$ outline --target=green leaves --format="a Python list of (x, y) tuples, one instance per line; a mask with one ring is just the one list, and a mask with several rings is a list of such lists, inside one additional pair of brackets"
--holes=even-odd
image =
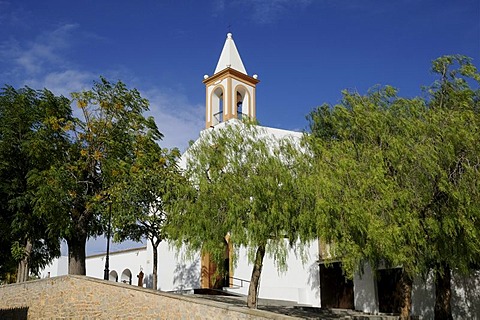
[(367, 95), (345, 92), (341, 104), (333, 107), (324, 105), (313, 111), (308, 117), (312, 134), (304, 139), (311, 151), (311, 178), (305, 181), (315, 193), (316, 208), (310, 216), (315, 222), (317, 235), (332, 245), (337, 258), (341, 258), (348, 274), (353, 275), (367, 261), (373, 264), (402, 265), (410, 275), (425, 273), (439, 265), (437, 261), (444, 261), (452, 267), (467, 273), (472, 261), (479, 261), (480, 226), (478, 222), (479, 202), (479, 179), (480, 142), (479, 88), (471, 89), (470, 84), (478, 83), (478, 74), (470, 59), (460, 56), (445, 56), (434, 61), (432, 70), (440, 75), (440, 80), (432, 85), (429, 99), (404, 99), (396, 96), (396, 90), (390, 87), (372, 89)]
[[(27, 87), (18, 90), (7, 85), (0, 93), (0, 210), (1, 214), (0, 223), (4, 231), (0, 237), (0, 245), (3, 249), (0, 254), (0, 277), (6, 272), (5, 266), (15, 264), (20, 260), (28, 261), (29, 267), (34, 273), (59, 253), (59, 234), (49, 229), (46, 220), (34, 213), (36, 185), (31, 178), (62, 160), (62, 149), (68, 143), (68, 139), (64, 133), (63, 129), (71, 124), (72, 121), (68, 98), (54, 96), (49, 90), (36, 91)], [(26, 254), (14, 254), (20, 252), (26, 252), (25, 247), (28, 242), (33, 246)]]
[[(103, 78), (94, 83), (93, 89), (87, 91), (72, 93), (73, 103), (82, 110), (83, 119), (68, 120), (65, 124), (51, 121), (51, 126), (60, 128), (70, 139), (61, 149), (62, 161), (32, 176), (31, 181), (37, 184), (35, 209), (38, 215), (47, 218), (52, 229), (57, 229), (66, 240), (69, 246), (69, 253), (76, 257), (84, 257), (85, 241), (88, 237), (102, 234), (106, 225), (106, 218), (111, 206), (118, 208), (118, 215), (132, 212), (140, 206), (138, 199), (129, 199), (130, 194), (126, 194), (125, 199), (128, 210), (123, 210), (120, 196), (126, 190), (145, 193), (137, 183), (140, 179), (129, 179), (130, 174), (137, 178), (137, 174), (143, 175), (148, 170), (159, 167), (159, 159), (148, 158), (150, 154), (171, 158), (167, 161), (174, 161), (172, 155), (162, 153), (155, 140), (163, 138), (153, 119), (144, 117), (143, 113), (148, 110), (148, 101), (142, 97), (136, 89), (129, 89), (121, 82), (112, 83)], [(84, 274), (84, 262), (81, 258), (74, 260), (83, 265), (78, 268), (70, 266), (77, 272)], [(142, 203), (144, 212), (147, 205)], [(125, 230), (131, 227), (125, 225)]]
[[(304, 205), (297, 178), (301, 173), (296, 160), (296, 154), (300, 153), (297, 142), (288, 138), (278, 139), (265, 129), (250, 123), (233, 122), (214, 130), (204, 131), (201, 138), (186, 152), (187, 162), (185, 175), (192, 184), (191, 195), (182, 205), (180, 218), (183, 225), (182, 234), (178, 237), (183, 244), (185, 240), (193, 250), (203, 249), (214, 255), (218, 250), (218, 256), (223, 259), (223, 239), (228, 233), (232, 243), (237, 249), (242, 246), (253, 248), (266, 244), (266, 252), (275, 258), (280, 270), (286, 268), (285, 261), (288, 244), (295, 245), (299, 239), (297, 217)], [(250, 259), (254, 256), (253, 250)]]

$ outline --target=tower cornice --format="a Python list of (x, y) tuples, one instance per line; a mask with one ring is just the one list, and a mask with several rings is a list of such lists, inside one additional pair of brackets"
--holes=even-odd
[(237, 79), (238, 80), (247, 82), (254, 86), (261, 81), (253, 77), (243, 73), (235, 69), (227, 67), (228, 68), (226, 68), (211, 76), (202, 81), (207, 86), (211, 85), (212, 84), (217, 81), (221, 80), (229, 76), (230, 76)]

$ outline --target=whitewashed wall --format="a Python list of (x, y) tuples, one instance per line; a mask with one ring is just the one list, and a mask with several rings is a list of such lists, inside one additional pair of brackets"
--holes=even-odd
[[(166, 242), (161, 242), (158, 248), (158, 289), (164, 291), (188, 290), (200, 287), (200, 277), (201, 267), (199, 254), (191, 260), (184, 259), (183, 251), (178, 252)], [(151, 276), (153, 268), (153, 252), (152, 247), (149, 243), (147, 253), (147, 275)]]
[[(454, 319), (480, 319), (480, 270), (468, 277), (464, 277), (457, 275), (453, 275), (452, 280), (452, 297), (451, 306)], [(426, 280), (419, 278), (415, 279), (412, 294), (412, 314), (422, 319), (433, 319), (434, 315), (435, 293), (433, 276), (429, 275)]]
[[(317, 262), (318, 256), (318, 243), (315, 241), (308, 246), (309, 259), (305, 264), (291, 251), (287, 259), (288, 269), (286, 272), (278, 272), (274, 262), (272, 258), (265, 256), (260, 282), (259, 298), (291, 301), (306, 305), (320, 307), (319, 267)], [(243, 282), (243, 287), (239, 287), (241, 283), (240, 279), (250, 281), (253, 265), (248, 262), (247, 251), (245, 248), (240, 248), (237, 265), (234, 270), (234, 287), (229, 289), (229, 291), (247, 295), (248, 291), (249, 282)]]
[[(121, 282), (126, 279), (121, 277), (125, 270), (129, 270), (132, 275), (132, 284), (137, 286), (137, 276), (142, 268), (145, 274), (146, 258), (147, 249), (145, 245), (144, 247), (129, 249), (110, 253), (109, 258), (109, 271), (115, 271), (118, 275), (118, 281)], [(103, 279), (105, 266), (105, 254), (89, 256), (86, 261), (87, 276)]]
[(354, 305), (356, 310), (358, 310), (369, 313), (377, 314), (379, 311), (379, 307), (376, 286), (376, 282), (374, 278), (374, 275), (370, 266), (366, 265), (364, 269), (364, 273), (355, 275), (353, 280), (354, 282)]

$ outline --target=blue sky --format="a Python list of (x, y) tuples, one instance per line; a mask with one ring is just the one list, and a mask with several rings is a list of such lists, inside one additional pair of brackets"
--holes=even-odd
[(196, 139), (204, 124), (205, 87), (202, 83), (203, 75), (213, 73), (228, 31), (231, 31), (248, 73), (259, 75), (260, 82), (257, 87), (257, 116), (262, 125), (302, 131), (307, 125), (305, 117), (314, 107), (326, 102), (334, 104), (340, 100), (342, 89), (352, 89), (363, 93), (375, 84), (392, 85), (398, 88), (400, 95), (410, 97), (422, 95), (421, 86), (431, 84), (434, 79), (430, 71), (431, 60), (442, 55), (459, 53), (472, 57), (476, 66), (480, 68), (480, 1), (476, 0), (296, 0), (224, 0), (106, 1), (90, 0), (74, 1), (0, 0), (0, 85), (9, 84), (17, 87), (28, 85), (37, 89), (46, 87), (56, 93), (68, 96), (70, 92), (89, 88), (101, 74), (111, 80), (120, 80), (137, 89), (151, 101), (151, 110), (161, 131), (165, 134), (164, 147), (176, 146), (184, 150), (190, 139)]
[(261, 81), (257, 88), (257, 117), (263, 125), (291, 129), (302, 129), (306, 127), (305, 117), (312, 108), (325, 102), (338, 103), (341, 90), (347, 88), (364, 92), (375, 84), (389, 84), (399, 88), (401, 96), (421, 95), (420, 87), (431, 83), (434, 79), (429, 71), (431, 60), (441, 55), (458, 53), (471, 56), (480, 67), (480, 0), (407, 0), (387, 1), (365, 0), (236, 0), (96, 1), (44, 1), (0, 0), (0, 84), (38, 88), (46, 87), (59, 94), (67, 95), (71, 92), (91, 87), (93, 81), (102, 75), (111, 80), (121, 80), (129, 86), (138, 88), (151, 102), (152, 112), (165, 136), (164, 146), (185, 148), (190, 139), (195, 139), (204, 125), (204, 95), (203, 74), (212, 74), (221, 51), (229, 26), (248, 73), (257, 73)]

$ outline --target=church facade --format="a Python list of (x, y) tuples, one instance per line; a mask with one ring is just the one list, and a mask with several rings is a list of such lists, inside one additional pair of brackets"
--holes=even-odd
[[(395, 304), (396, 279), (401, 269), (372, 270), (367, 265), (363, 274), (356, 275), (353, 280), (346, 279), (343, 275), (340, 262), (332, 263), (327, 267), (323, 264), (322, 253), (326, 249), (317, 241), (313, 241), (308, 248), (309, 260), (304, 264), (292, 253), (287, 257), (288, 271), (279, 273), (273, 260), (266, 256), (260, 281), (259, 298), (281, 300), (306, 306), (353, 309), (373, 314), (394, 312)], [(205, 113), (205, 128), (200, 134), (209, 130), (220, 129), (232, 121), (237, 121), (243, 117), (256, 118), (256, 86), (259, 82), (257, 75), (248, 74), (235, 44), (232, 34), (228, 33), (213, 75), (205, 75), (203, 82), (206, 88)], [(182, 252), (178, 252), (166, 242), (161, 242), (158, 252), (158, 290), (188, 293), (198, 288), (207, 288), (211, 286), (212, 268), (207, 256), (198, 255), (190, 260), (183, 259)], [(110, 281), (117, 281), (151, 288), (153, 250), (149, 242), (144, 246), (110, 253)], [(462, 318), (480, 318), (480, 276), (467, 279), (454, 277), (452, 307), (456, 315)], [(224, 290), (246, 296), (253, 265), (248, 262), (246, 248), (239, 250), (238, 263), (235, 267), (229, 265), (229, 280), (222, 285)], [(431, 279), (426, 281), (419, 279), (414, 282), (412, 313), (426, 319), (433, 317), (434, 291)], [(87, 257), (87, 276), (103, 279), (105, 262), (105, 253)], [(63, 275), (67, 273), (68, 257), (60, 257), (42, 272), (42, 277)], [(275, 138), (289, 137), (300, 140), (302, 133), (267, 127), (263, 127), (265, 132)], [(186, 163), (185, 155), (179, 165), (184, 167)]]

